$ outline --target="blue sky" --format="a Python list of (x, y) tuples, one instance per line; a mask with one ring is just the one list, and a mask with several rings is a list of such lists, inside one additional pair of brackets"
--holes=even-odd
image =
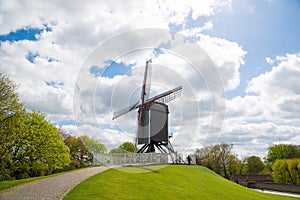
[[(77, 2), (55, 3), (17, 2), (13, 4), (0, 0), (0, 71), (6, 73), (19, 85), (20, 98), (27, 109), (35, 109), (47, 113), (50, 120), (55, 124), (63, 125), (66, 130), (78, 135), (85, 134), (104, 142), (109, 148), (113, 148), (125, 140), (131, 140), (135, 132), (134, 116), (116, 121), (110, 121), (113, 110), (112, 102), (132, 102), (141, 84), (145, 62), (151, 54), (154, 64), (174, 66), (171, 72), (154, 71), (152, 92), (165, 91), (173, 83), (177, 83), (182, 79), (190, 84), (196, 96), (202, 91), (199, 83), (185, 77), (180, 66), (184, 66), (187, 73), (194, 73), (182, 60), (168, 56), (168, 51), (172, 50), (171, 44), (162, 42), (149, 52), (136, 50), (136, 54), (128, 52), (123, 52), (115, 57), (109, 55), (119, 50), (110, 47), (101, 52), (101, 56), (95, 56), (95, 63), (90, 64), (86, 61), (107, 40), (127, 31), (143, 28), (160, 28), (175, 31), (193, 39), (196, 44), (200, 45), (216, 65), (224, 82), (226, 109), (226, 116), (223, 120), (223, 128), (216, 141), (237, 144), (235, 151), (242, 156), (253, 154), (264, 156), (268, 146), (279, 141), (286, 143), (299, 143), (300, 119), (299, 103), (300, 99), (298, 91), (300, 46), (300, 2), (296, 0), (256, 0), (208, 1), (186, 3), (167, 1), (162, 2), (150, 1), (144, 2), (132, 1), (118, 5), (104, 0), (100, 3), (92, 0), (85, 3)], [(203, 134), (200, 127), (187, 152), (207, 144), (203, 143)], [(138, 36), (121, 42), (124, 47), (129, 47), (144, 40)], [(213, 99), (204, 99), (211, 94), (203, 93), (200, 108), (204, 107)], [(171, 116), (172, 131), (180, 130), (175, 117)], [(206, 128), (209, 118), (200, 113), (199, 120)], [(173, 113), (179, 113), (177, 103), (169, 105)], [(80, 115), (75, 103), (80, 104), (79, 108), (89, 115)], [(85, 99), (76, 99), (76, 91), (80, 91)], [(174, 139), (175, 146), (180, 149), (180, 143)], [(88, 63), (87, 71), (82, 70), (85, 63)], [(182, 75), (173, 80), (170, 75)], [(186, 104), (184, 95), (181, 104)], [(86, 90), (81, 89), (82, 84)], [(120, 96), (115, 95), (116, 90)], [(194, 124), (193, 119), (189, 123)], [(160, 78), (154, 76), (159, 74)]]
[(214, 24), (214, 28), (205, 32), (213, 36), (225, 38), (238, 42), (247, 52), (245, 59), (245, 65), (240, 68), (241, 78), (241, 83), (237, 90), (228, 92), (226, 96), (230, 97), (243, 94), (248, 80), (259, 74), (270, 70), (272, 66), (266, 63), (266, 57), (269, 57), (273, 59), (278, 55), (283, 55), (287, 53), (294, 53), (299, 51), (300, 37), (299, 21), (300, 15), (299, 11), (300, 7), (300, 2), (296, 0), (286, 1), (281, 1), (277, 0), (268, 2), (269, 1), (233, 1), (233, 11), (228, 11), (210, 18)]
[(42, 30), (34, 28), (27, 27), (29, 28), (22, 28), (10, 33), (3, 35), (0, 36), (0, 41), (9, 41), (11, 42), (23, 40), (29, 40), (34, 41), (38, 39), (34, 36), (37, 34), (40, 34)]

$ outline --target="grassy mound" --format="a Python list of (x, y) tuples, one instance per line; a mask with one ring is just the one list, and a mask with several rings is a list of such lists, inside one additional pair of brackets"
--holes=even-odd
[[(281, 200), (294, 198), (261, 193), (238, 185), (223, 178), (206, 168), (198, 166), (171, 165), (163, 168), (156, 166), (130, 167), (122, 168), (122, 171), (114, 169), (111, 169), (96, 175), (86, 180), (71, 190), (64, 199), (134, 199), (223, 199), (241, 199), (245, 200), (250, 199)], [(147, 172), (149, 173), (127, 173), (130, 172)]]

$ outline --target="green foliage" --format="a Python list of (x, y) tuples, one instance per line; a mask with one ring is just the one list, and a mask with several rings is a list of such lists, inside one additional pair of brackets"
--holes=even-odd
[[(121, 168), (121, 170), (111, 169), (96, 175), (86, 180), (73, 188), (64, 198), (64, 200), (73, 199), (159, 199), (221, 199), (234, 200), (236, 199), (251, 200), (255, 199), (274, 200), (295, 199), (290, 197), (280, 196), (263, 193), (241, 186), (225, 179), (204, 167), (198, 166), (174, 165), (170, 165), (163, 168), (160, 166), (142, 166)], [(130, 172), (141, 172), (139, 173), (128, 173)]]
[(5, 129), (1, 133), (1, 147), (2, 154), (1, 165), (1, 180), (6, 180), (14, 177), (18, 179), (39, 175), (61, 169), (69, 164), (70, 160), (69, 155), (69, 149), (64, 144), (56, 128), (45, 119), (45, 115), (41, 113), (33, 111), (34, 112), (28, 112), (24, 110), (22, 114), (16, 114), (6, 121), (7, 125)]
[(134, 152), (134, 144), (131, 142), (125, 142), (119, 146), (119, 149), (124, 150), (128, 152)]
[(243, 171), (243, 166), (244, 166), (242, 162), (238, 159), (236, 155), (232, 154), (229, 156), (229, 160), (227, 168), (228, 173), (228, 177), (231, 177), (231, 175), (236, 174), (241, 174), (243, 173), (242, 169)]
[(74, 137), (70, 135), (68, 135), (64, 141), (64, 142), (69, 148), (70, 152), (71, 162), (70, 166), (67, 168), (71, 169), (80, 168), (88, 166), (92, 164), (92, 159), (93, 159), (92, 155), (84, 145), (82, 142), (83, 141), (79, 138)]
[(300, 147), (299, 145), (285, 144), (275, 144), (277, 145), (270, 146), (268, 151), (267, 160), (270, 164), (272, 164), (278, 159), (285, 159), (296, 158), (300, 158)]
[(110, 153), (123, 153), (134, 152), (134, 144), (130, 142), (125, 142), (122, 144), (117, 148), (112, 149), (111, 148)]
[(63, 143), (59, 133), (55, 127), (51, 123), (45, 119), (45, 115), (39, 112), (28, 112), (23, 108), (21, 103), (19, 103), (18, 96), (16, 92), (16, 86), (11, 82), (7, 76), (0, 74), (0, 157), (0, 180), (7, 180), (17, 178), (17, 179), (35, 176), (61, 169), (69, 164), (70, 160), (69, 155), (69, 150)]
[(29, 145), (31, 153), (31, 158), (33, 162), (32, 164), (36, 169), (49, 170), (59, 170), (66, 166), (70, 163), (69, 150), (62, 140), (59, 133), (54, 125), (53, 125), (45, 119), (46, 115), (39, 112), (33, 112), (29, 113), (28, 120), (28, 126), (31, 133), (27, 138)]
[(240, 170), (240, 162), (236, 155), (231, 152), (231, 149), (229, 145), (225, 143), (221, 143), (223, 144), (217, 144), (213, 146), (211, 146), (205, 147), (201, 149), (197, 149), (195, 153), (197, 162), (199, 164), (205, 166), (226, 178), (228, 178), (234, 173), (238, 173)]
[(247, 165), (246, 163), (247, 167), (246, 173), (258, 173), (262, 172), (265, 168), (265, 166), (260, 157), (255, 156), (251, 156), (246, 159)]
[(0, 73), (0, 180), (7, 180), (12, 178), (12, 172), (11, 168), (14, 168), (13, 163), (13, 157), (12, 153), (14, 145), (21, 140), (22, 136), (17, 137), (17, 133), (19, 129), (18, 125), (24, 127), (24, 122), (21, 122), (23, 109), (21, 104), (18, 99), (18, 95), (16, 92), (17, 86), (4, 74)]
[(106, 153), (107, 150), (104, 144), (92, 139), (86, 135), (81, 136), (76, 138), (71, 135), (65, 131), (62, 127), (59, 127), (58, 130), (65, 144), (69, 147), (70, 150), (71, 164), (66, 168), (71, 169), (80, 168), (92, 165), (93, 159), (93, 154), (96, 153)]
[(101, 143), (97, 141), (92, 139), (86, 135), (82, 136), (79, 137), (79, 138), (87, 149), (88, 149), (89, 152), (94, 153), (106, 153), (107, 150), (104, 144), (101, 144)]
[(274, 180), (276, 183), (289, 184), (295, 184), (300, 185), (300, 159), (277, 159), (273, 165), (273, 174)]
[(119, 148), (113, 148), (115, 149), (111, 149), (109, 153), (126, 153), (128, 152), (124, 150)]
[(18, 95), (16, 92), (17, 88), (17, 85), (12, 82), (7, 75), (0, 73), (0, 122), (8, 118), (21, 110), (22, 110), (22, 104), (19, 102)]

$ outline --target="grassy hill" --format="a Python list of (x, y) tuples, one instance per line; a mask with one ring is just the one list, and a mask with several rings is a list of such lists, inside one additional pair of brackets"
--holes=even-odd
[[(72, 199), (143, 199), (212, 199), (233, 199), (231, 200), (241, 199), (245, 200), (250, 199), (278, 200), (291, 199), (296, 199), (294, 198), (261, 193), (241, 186), (223, 178), (206, 168), (199, 166), (171, 165), (163, 168), (156, 166), (132, 167), (121, 168), (121, 170), (111, 169), (92, 177), (83, 182), (71, 190), (63, 200)], [(136, 173), (138, 172), (148, 172), (146, 173)]]

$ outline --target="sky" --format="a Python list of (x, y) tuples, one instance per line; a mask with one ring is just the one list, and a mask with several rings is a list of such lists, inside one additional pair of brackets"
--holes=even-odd
[(251, 0), (241, 1), (237, 0), (169, 1), (129, 1), (125, 3), (110, 0), (92, 1), (51, 1), (45, 2), (33, 0), (23, 1), (11, 0), (0, 0), (0, 71), (8, 75), (19, 86), (18, 91), (20, 99), (27, 110), (38, 110), (47, 114), (48, 119), (57, 126), (61, 126), (74, 135), (87, 135), (105, 144), (109, 149), (114, 148), (126, 141), (133, 141), (136, 132), (137, 112), (133, 111), (115, 120), (111, 120), (114, 112), (139, 100), (145, 64), (147, 60), (152, 59), (151, 96), (182, 85), (183, 89), (181, 97), (169, 103), (169, 128), (173, 135), (171, 141), (175, 149), (181, 153), (193, 152), (198, 148), (224, 142), (232, 145), (232, 149), (240, 158), (255, 155), (265, 157), (269, 146), (277, 143), (300, 144), (300, 90), (298, 84), (300, 77), (300, 0)]

